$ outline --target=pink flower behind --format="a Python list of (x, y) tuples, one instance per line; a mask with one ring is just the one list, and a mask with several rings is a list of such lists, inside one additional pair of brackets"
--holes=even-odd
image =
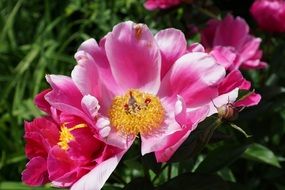
[(159, 9), (166, 9), (177, 5), (181, 3), (183, 1), (179, 0), (147, 0), (144, 5), (146, 9), (150, 10)]
[(271, 32), (285, 32), (285, 1), (283, 0), (255, 0), (255, 1), (252, 6), (251, 5), (250, 11), (254, 18), (257, 22), (260, 27), (265, 30)]
[(253, 69), (264, 68), (267, 64), (261, 61), (260, 60), (262, 56), (262, 52), (259, 48), (261, 41), (261, 39), (253, 36), (249, 34), (249, 28), (246, 22), (240, 17), (234, 18), (230, 14), (222, 20), (210, 20), (207, 27), (202, 31), (202, 43), (210, 53), (216, 58), (219, 63), (223, 65), (226, 69), (231, 70), (242, 68), (243, 69)]

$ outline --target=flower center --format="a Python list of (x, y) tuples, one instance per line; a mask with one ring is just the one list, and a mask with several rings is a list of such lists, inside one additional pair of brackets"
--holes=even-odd
[(165, 112), (163, 107), (158, 97), (151, 94), (141, 92), (137, 90), (130, 90), (124, 95), (115, 97), (110, 108), (109, 113), (111, 125), (117, 130), (127, 135), (136, 135), (139, 133), (145, 135), (149, 134), (155, 130), (159, 129), (164, 119)]
[(73, 140), (75, 139), (73, 135), (72, 136), (71, 131), (76, 130), (74, 129), (84, 128), (88, 126), (85, 124), (80, 124), (73, 126), (75, 127), (70, 128), (66, 127), (66, 125), (64, 122), (61, 126), (59, 142), (57, 143), (60, 147), (60, 148), (64, 150), (68, 150), (69, 146), (68, 143)]

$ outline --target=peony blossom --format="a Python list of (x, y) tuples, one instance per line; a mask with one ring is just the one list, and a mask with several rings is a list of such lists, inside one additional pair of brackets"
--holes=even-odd
[[(97, 121), (97, 130), (107, 126), (112, 129), (107, 136), (102, 136), (106, 143), (114, 146), (128, 148), (138, 134), (142, 141), (142, 154), (154, 152), (158, 162), (167, 161), (195, 127), (207, 116), (209, 107), (208, 103), (218, 95), (218, 84), (225, 74), (225, 69), (217, 63), (213, 57), (203, 52), (187, 52), (187, 44), (183, 33), (175, 29), (168, 29), (160, 31), (154, 37), (146, 25), (129, 22), (124, 22), (114, 27), (113, 31), (103, 38), (98, 45), (94, 39), (88, 40), (81, 45), (75, 56), (78, 64), (72, 72), (72, 78), (83, 95), (92, 95), (98, 99), (100, 106)], [(195, 50), (200, 48), (191, 48)]]
[[(128, 21), (117, 25), (98, 43), (93, 39), (89, 39), (82, 44), (75, 55), (78, 64), (72, 72), (72, 78), (82, 95), (90, 95), (97, 98), (100, 106), (98, 113), (96, 130), (99, 131), (107, 127), (112, 128), (109, 132), (101, 136), (105, 143), (122, 149), (128, 149), (138, 135), (142, 142), (141, 155), (154, 152), (157, 162), (167, 162), (179, 147), (200, 122), (210, 115), (216, 113), (212, 110), (213, 100), (222, 105), (228, 103), (228, 97), (224, 94), (236, 92), (236, 89), (249, 89), (249, 85), (240, 85), (246, 82), (238, 71), (233, 76), (229, 74), (225, 79), (225, 68), (218, 64), (212, 56), (204, 52), (203, 46), (199, 44), (192, 44), (187, 47), (186, 39), (181, 31), (174, 29), (167, 29), (159, 31), (154, 37), (146, 25), (138, 24)], [(83, 189), (92, 183), (93, 174), (89, 174), (74, 184), (74, 189)], [(242, 102), (247, 106), (256, 104), (259, 100), (254, 103)], [(235, 102), (234, 97), (230, 99)]]
[[(50, 106), (51, 105), (43, 98), (56, 95), (63, 99), (62, 104), (70, 98), (73, 98), (72, 101), (75, 105), (81, 101), (82, 106), (78, 108), (77, 112), (84, 112), (86, 99), (91, 97), (82, 97), (70, 78), (57, 76), (48, 76), (48, 80), (54, 89), (44, 91), (37, 96), (35, 100), (38, 107), (47, 113), (49, 116), (34, 119), (32, 122), (25, 122), (25, 136), (26, 144), (25, 151), (28, 158), (30, 160), (22, 174), (22, 180), (27, 184), (33, 186), (38, 186), (50, 182), (57, 187), (69, 187), (83, 176), (91, 171), (96, 171), (96, 175), (92, 176), (98, 180), (94, 189), (100, 189), (118, 163), (123, 154), (123, 150), (108, 145), (96, 138), (92, 125), (92, 121), (88, 119), (87, 114), (82, 117), (78, 114), (74, 114), (71, 110), (68, 112), (58, 110)], [(61, 84), (54, 82), (60, 78), (62, 79)], [(109, 167), (103, 166), (107, 164)]]
[(283, 0), (255, 0), (250, 9), (250, 11), (252, 15), (257, 22), (260, 27), (265, 30), (271, 32), (285, 32), (285, 1)]
[(165, 9), (178, 5), (183, 2), (180, 0), (147, 0), (144, 5), (146, 9), (150, 10), (159, 9)]
[(267, 63), (260, 61), (262, 56), (262, 52), (259, 48), (261, 41), (261, 39), (253, 36), (249, 34), (249, 28), (246, 22), (241, 17), (234, 18), (230, 15), (227, 15), (222, 21), (213, 19), (208, 22), (208, 26), (202, 31), (202, 43), (210, 53), (212, 55), (216, 58), (219, 63), (223, 65), (226, 69), (231, 70), (242, 68), (243, 69), (255, 69), (262, 68), (266, 67)]
[[(75, 56), (77, 63), (71, 74), (71, 78), (64, 76), (48, 75), (47, 80), (53, 90), (44, 91), (36, 99), (36, 105), (48, 114), (41, 125), (31, 123), (41, 138), (38, 142), (30, 146), (28, 129), (26, 129), (27, 146), (44, 153), (31, 156), (27, 153), (29, 159), (40, 157), (34, 164), (28, 164), (23, 176), (24, 181), (32, 181), (36, 185), (50, 181), (57, 186), (71, 186), (71, 190), (99, 190), (115, 168), (122, 156), (130, 147), (139, 135), (141, 142), (141, 151), (142, 155), (153, 152), (158, 162), (167, 162), (175, 152), (200, 122), (217, 111), (213, 105), (221, 106), (228, 103), (229, 99), (237, 103), (235, 94), (238, 89), (249, 89), (249, 83), (244, 80), (239, 71), (234, 71), (226, 76), (225, 68), (217, 62), (213, 56), (205, 52), (201, 44), (192, 44), (188, 47), (185, 37), (181, 31), (172, 28), (159, 31), (154, 37), (146, 25), (128, 21), (116, 25), (98, 44), (95, 39), (90, 39), (81, 44)], [(53, 133), (51, 140), (46, 138), (45, 127)], [(248, 98), (239, 105), (250, 106), (260, 101), (250, 104)], [(70, 165), (62, 162), (64, 154), (64, 160), (72, 160)], [(63, 154), (52, 153), (54, 148)], [(36, 168), (40, 162), (42, 167)], [(36, 176), (32, 176), (32, 172), (36, 172)]]

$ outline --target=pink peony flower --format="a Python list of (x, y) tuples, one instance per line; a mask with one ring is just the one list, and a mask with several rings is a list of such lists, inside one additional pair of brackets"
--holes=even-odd
[(260, 60), (262, 56), (262, 52), (259, 48), (261, 40), (260, 38), (257, 38), (249, 34), (249, 28), (246, 22), (242, 18), (238, 17), (234, 19), (232, 15), (228, 15), (222, 20), (210, 20), (207, 27), (202, 32), (202, 43), (210, 53), (212, 55), (216, 58), (219, 63), (223, 65), (226, 69), (231, 70), (242, 68), (243, 69), (254, 69), (263, 68), (268, 65)]
[[(48, 117), (38, 119), (26, 125), (27, 155), (30, 160), (23, 174), (23, 180), (30, 185), (39, 185), (51, 180), (56, 187), (71, 186), (71, 190), (99, 190), (115, 168), (122, 156), (139, 135), (142, 142), (141, 151), (142, 155), (153, 152), (158, 162), (167, 162), (178, 148), (201, 121), (208, 116), (217, 112), (213, 106), (213, 101), (217, 106), (228, 104), (229, 98), (233, 103), (236, 99), (231, 95), (238, 89), (249, 89), (249, 85), (238, 71), (234, 71), (225, 77), (225, 68), (216, 62), (215, 58), (204, 51), (203, 45), (197, 44), (192, 44), (188, 47), (183, 33), (175, 29), (162, 30), (154, 36), (145, 24), (138, 24), (128, 21), (117, 25), (98, 43), (93, 39), (89, 39), (82, 44), (75, 55), (77, 63), (70, 77), (51, 75), (46, 77), (53, 90), (45, 91), (38, 95), (35, 101), (40, 109), (48, 113)], [(251, 104), (249, 99), (240, 103), (240, 105), (250, 106), (257, 102)], [(29, 131), (35, 131), (36, 138)]]
[[(22, 174), (22, 180), (27, 184), (33, 186), (39, 186), (51, 181), (54, 186), (61, 187), (69, 187), (86, 174), (92, 171), (96, 171), (96, 175), (93, 175), (94, 180), (98, 180), (94, 189), (100, 189), (116, 166), (124, 152), (120, 149), (106, 144), (97, 138), (92, 125), (93, 120), (88, 120), (88, 114), (82, 114), (86, 108), (84, 101), (86, 104), (86, 96), (82, 97), (70, 78), (61, 76), (50, 76), (46, 77), (54, 89), (44, 91), (37, 96), (35, 100), (38, 107), (49, 114), (48, 116), (36, 119), (31, 122), (25, 122), (25, 136), (26, 144), (25, 151), (28, 158), (30, 160)], [(70, 110), (67, 112), (58, 110), (50, 105), (46, 100), (49, 96), (62, 98), (61, 106), (68, 102), (74, 102), (70, 105)], [(81, 99), (82, 106), (76, 110), (72, 105), (78, 105)], [(99, 105), (92, 107), (97, 109)], [(108, 163), (108, 168), (105, 167)], [(72, 100), (68, 98), (73, 98)]]
[[(98, 45), (94, 39), (88, 40), (81, 45), (75, 56), (78, 64), (72, 72), (72, 78), (83, 95), (91, 95), (98, 99), (100, 106), (97, 119), (97, 131), (106, 126), (111, 128), (109, 134), (102, 136), (106, 143), (121, 148), (128, 149), (137, 135), (140, 135), (142, 143), (142, 155), (154, 152), (158, 162), (164, 162), (168, 160), (199, 123), (207, 116), (211, 100), (218, 95), (218, 84), (225, 74), (225, 69), (216, 63), (213, 57), (203, 52), (194, 52), (203, 49), (196, 44), (187, 50), (187, 44), (183, 33), (175, 29), (169, 29), (163, 30), (153, 36), (146, 25), (129, 22), (124, 22), (114, 27), (113, 31), (103, 38)], [(76, 186), (79, 190), (81, 185)]]
[(250, 9), (250, 11), (254, 18), (257, 22), (260, 27), (265, 30), (271, 32), (285, 32), (285, 1), (283, 0), (255, 0)]
[(181, 3), (183, 1), (179, 0), (147, 0), (144, 5), (146, 9), (150, 10), (159, 9), (166, 9), (177, 5)]

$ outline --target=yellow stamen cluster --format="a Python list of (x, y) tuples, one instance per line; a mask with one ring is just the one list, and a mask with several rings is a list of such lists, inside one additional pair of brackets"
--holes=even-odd
[(109, 113), (111, 125), (118, 131), (119, 131), (126, 135), (134, 135), (141, 134), (145, 135), (149, 134), (155, 130), (159, 129), (164, 120), (165, 112), (163, 107), (158, 97), (148, 93), (143, 93), (137, 90), (130, 90), (124, 95), (115, 97), (110, 108)]
[(66, 125), (64, 122), (61, 126), (59, 141), (57, 144), (59, 145), (61, 149), (66, 150), (68, 150), (69, 146), (68, 143), (73, 140), (75, 139), (73, 135), (72, 136), (71, 131), (76, 130), (74, 129), (84, 128), (88, 126), (85, 124), (80, 124), (73, 126), (75, 127), (70, 128), (66, 127)]

